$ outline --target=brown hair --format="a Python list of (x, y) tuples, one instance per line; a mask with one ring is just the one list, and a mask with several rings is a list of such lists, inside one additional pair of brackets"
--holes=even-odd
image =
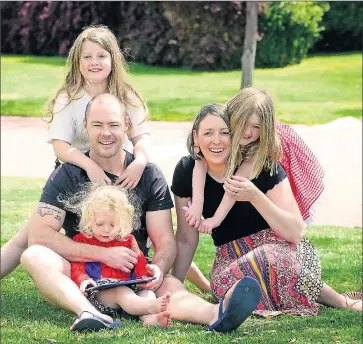
[(226, 112), (226, 106), (221, 104), (214, 103), (203, 106), (197, 115), (194, 120), (192, 129), (189, 134), (187, 138), (187, 148), (189, 153), (193, 158), (195, 160), (200, 160), (203, 156), (202, 152), (195, 154), (194, 149), (194, 144), (195, 146), (193, 132), (194, 131), (198, 132), (201, 121), (208, 115), (212, 115), (221, 118), (226, 124), (229, 130), (230, 126), (230, 121), (228, 116)]

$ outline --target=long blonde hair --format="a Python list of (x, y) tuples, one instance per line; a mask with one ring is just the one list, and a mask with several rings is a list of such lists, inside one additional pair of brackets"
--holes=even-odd
[(119, 186), (109, 185), (104, 182), (91, 182), (84, 185), (84, 187), (78, 192), (65, 198), (60, 200), (64, 205), (66, 209), (72, 211), (77, 214), (80, 218), (79, 226), (78, 230), (86, 236), (93, 237), (92, 224), (95, 211), (115, 212), (116, 222), (119, 227), (119, 231), (115, 235), (116, 239), (121, 240), (139, 228), (141, 223), (140, 219), (141, 213), (141, 209), (136, 205), (141, 202), (133, 192), (129, 193), (123, 188)]
[[(273, 174), (282, 155), (282, 151), (280, 141), (275, 129), (275, 117), (273, 103), (271, 99), (264, 90), (253, 88), (243, 88), (240, 92), (231, 99), (227, 104), (227, 113), (230, 118), (231, 132), (231, 144), (230, 153), (227, 162), (227, 169), (226, 176), (229, 177), (235, 173), (236, 168), (240, 166), (244, 160), (249, 160), (253, 159), (252, 171), (249, 179), (254, 179), (265, 169), (270, 170), (270, 174)], [(249, 117), (255, 113), (260, 119), (260, 136), (258, 140), (241, 149), (240, 142), (247, 128)]]
[[(115, 35), (104, 25), (88, 26), (83, 30), (76, 39), (69, 52), (66, 64), (68, 71), (64, 83), (53, 98), (48, 102), (48, 113), (51, 117), (49, 122), (53, 121), (54, 111), (54, 106), (57, 99), (61, 93), (65, 93), (69, 100), (67, 107), (71, 101), (79, 98), (82, 90), (86, 86), (86, 81), (80, 71), (80, 64), (82, 45), (86, 40), (97, 44), (110, 53), (111, 57), (111, 70), (108, 82), (108, 92), (118, 97), (125, 106), (137, 107), (142, 106), (145, 110), (145, 116), (144, 121), (149, 119), (149, 114), (144, 102), (140, 96), (127, 81), (127, 75), (128, 67), (125, 59), (120, 49)], [(131, 103), (128, 94), (129, 91), (133, 92), (139, 101), (138, 104)]]

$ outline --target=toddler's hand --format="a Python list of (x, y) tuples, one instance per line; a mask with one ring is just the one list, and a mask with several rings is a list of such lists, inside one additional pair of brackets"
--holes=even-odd
[(200, 224), (201, 220), (202, 212), (203, 208), (203, 204), (196, 203), (192, 203), (188, 200), (188, 206), (183, 208), (185, 211), (185, 217), (186, 221), (190, 227), (194, 228), (198, 228)]
[(87, 286), (91, 285), (93, 286), (97, 286), (97, 283), (92, 279), (88, 279), (83, 281), (82, 281), (80, 285), (80, 290), (83, 294), (84, 295), (86, 296), (87, 294), (88, 293), (84, 290), (88, 287)]
[(146, 165), (142, 162), (135, 160), (126, 168), (126, 169), (122, 174), (118, 180), (116, 181), (115, 185), (117, 185), (121, 183), (121, 186), (127, 189), (133, 189), (136, 187), (140, 180)]
[(221, 224), (213, 217), (212, 217), (202, 221), (198, 229), (198, 230), (200, 233), (211, 234), (213, 229), (219, 226)]

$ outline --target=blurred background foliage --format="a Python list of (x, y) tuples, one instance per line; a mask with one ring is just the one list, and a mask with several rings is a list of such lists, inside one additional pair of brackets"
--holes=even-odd
[[(105, 24), (115, 33), (123, 50), (129, 61), (161, 66), (185, 67), (200, 70), (233, 69), (240, 68), (245, 26), (245, 1), (217, 2), (157, 2), (77, 1), (73, 2), (59, 1), (23, 1), (11, 2), (1, 2), (1, 46), (2, 54), (25, 54), (49, 56), (66, 56), (74, 40), (84, 27), (93, 24)], [(259, 4), (259, 30), (255, 67), (279, 67), (300, 63), (309, 52), (317, 53), (362, 50), (363, 2), (292, 2), (288, 1), (274, 2), (261, 2)]]

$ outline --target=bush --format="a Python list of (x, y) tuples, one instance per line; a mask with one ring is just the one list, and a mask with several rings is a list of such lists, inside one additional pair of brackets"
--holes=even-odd
[(310, 2), (270, 2), (266, 11), (260, 20), (262, 40), (258, 42), (256, 56), (256, 67), (282, 67), (287, 65), (300, 63), (302, 59), (306, 57), (309, 50), (318, 39), (323, 28), (319, 25), (325, 12), (330, 8), (326, 3), (318, 4)]
[(85, 26), (93, 24), (107, 24), (114, 32), (123, 47), (132, 46), (133, 52), (141, 62), (150, 63), (160, 62), (155, 55), (160, 56), (160, 46), (166, 46), (167, 32), (170, 28), (167, 20), (160, 13), (160, 6), (156, 3), (134, 2), (62, 2), (43, 1), (41, 2), (33, 2), (5, 3), (6, 12), (2, 12), (2, 29), (7, 28), (7, 30), (2, 30), (2, 51), (6, 53), (13, 53), (51, 55), (66, 55), (77, 36)]
[(313, 52), (321, 51), (332, 52), (362, 50), (362, 38), (363, 16), (363, 2), (355, 2), (345, 1), (343, 2), (330, 2), (330, 10), (326, 12), (323, 18), (322, 25), (326, 28), (322, 34), (322, 38), (314, 45)]
[(245, 3), (240, 1), (235, 1), (231, 2), (167, 2), (163, 4), (170, 23), (172, 27), (172, 31), (175, 38), (175, 43), (179, 48), (179, 52), (182, 65), (187, 66), (193, 69), (213, 70), (217, 68), (225, 69), (240, 68), (240, 63), (232, 65), (234, 52), (243, 44), (245, 20)]
[[(134, 56), (134, 61), (153, 65), (176, 66), (186, 66), (190, 68), (207, 70), (240, 68), (245, 26), (245, 2), (240, 1), (220, 2), (138, 2), (131, 1), (97, 2), (80, 1), (76, 2), (54, 1), (43, 1), (35, 2), (2, 2), (2, 53), (9, 53), (43, 55), (66, 55), (74, 40), (84, 27), (93, 24), (106, 24), (115, 34), (120, 44), (130, 55), (125, 56), (130, 60)], [(260, 41), (257, 46), (256, 67), (278, 67), (300, 62), (318, 37), (321, 30), (319, 23), (327, 6), (308, 3), (273, 2), (265, 3), (259, 2), (259, 23)]]

